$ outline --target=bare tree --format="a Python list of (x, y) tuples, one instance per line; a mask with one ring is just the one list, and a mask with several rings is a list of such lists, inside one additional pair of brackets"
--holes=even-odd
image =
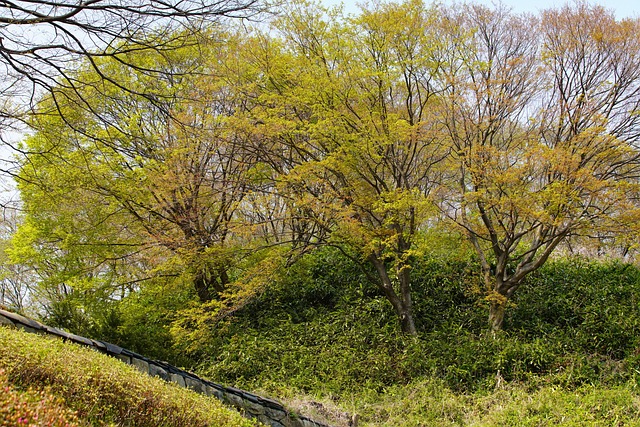
[(10, 236), (15, 232), (20, 221), (20, 215), (16, 207), (9, 204), (2, 209), (2, 217), (0, 220), (0, 306), (4, 306), (16, 311), (23, 312), (32, 305), (32, 286), (34, 282), (34, 277), (33, 272), (28, 266), (11, 264), (5, 251), (8, 244)]
[[(0, 2), (0, 131), (0, 136), (7, 144), (11, 135), (6, 131), (17, 126), (15, 119), (35, 105), (43, 93), (50, 92), (62, 96), (80, 84), (74, 72), (80, 66), (93, 68), (97, 75), (126, 91), (132, 90), (122, 83), (111, 79), (102, 69), (105, 57), (112, 58), (130, 67), (139, 67), (126, 59), (128, 54), (142, 50), (165, 51), (173, 49), (193, 39), (193, 33), (226, 17), (246, 18), (256, 16), (261, 10), (257, 0), (91, 0), (20, 0)], [(172, 73), (171, 69), (144, 69), (149, 73)]]

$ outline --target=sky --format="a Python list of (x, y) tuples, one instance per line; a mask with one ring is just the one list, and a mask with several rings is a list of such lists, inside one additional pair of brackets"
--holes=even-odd
[[(617, 19), (627, 18), (640, 17), (640, 3), (636, 0), (596, 0), (588, 3), (602, 5), (606, 8), (614, 11)], [(502, 0), (502, 3), (512, 8), (515, 13), (528, 12), (536, 14), (541, 10), (564, 5), (566, 1), (550, 0)], [(347, 11), (355, 13), (358, 9), (355, 5), (361, 1), (323, 0), (323, 3), (329, 5), (343, 3)], [(491, 0), (474, 0), (477, 2), (491, 6), (494, 2)], [(450, 0), (443, 0), (444, 5), (450, 3)]]
[[(589, 4), (599, 4), (615, 12), (617, 18), (631, 18), (640, 16), (640, 3), (635, 0), (602, 0), (598, 1), (590, 1)], [(568, 2), (563, 1), (551, 0), (504, 0), (501, 2), (512, 8), (516, 12), (528, 12), (536, 14), (540, 11), (548, 8), (562, 6)], [(478, 2), (489, 5), (493, 3), (489, 0), (482, 0)]]

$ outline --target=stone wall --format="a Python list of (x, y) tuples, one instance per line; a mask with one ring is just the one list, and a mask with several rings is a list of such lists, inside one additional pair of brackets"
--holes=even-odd
[(83, 337), (44, 325), (36, 321), (11, 312), (0, 309), (0, 325), (9, 325), (33, 333), (53, 335), (62, 339), (93, 348), (134, 366), (141, 371), (191, 389), (199, 393), (215, 397), (223, 402), (236, 408), (246, 416), (257, 419), (269, 427), (330, 427), (306, 417), (291, 413), (279, 402), (231, 387), (224, 386), (201, 378), (194, 374), (177, 368), (164, 362), (149, 359), (143, 356), (113, 344)]

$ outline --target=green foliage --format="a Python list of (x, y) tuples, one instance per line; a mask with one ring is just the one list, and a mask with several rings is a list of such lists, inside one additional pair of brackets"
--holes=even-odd
[[(167, 427), (216, 426), (250, 427), (258, 424), (243, 418), (237, 413), (225, 408), (217, 401), (141, 373), (117, 360), (82, 347), (59, 340), (26, 333), (1, 326), (0, 331), (0, 369), (4, 369), (10, 386), (19, 389), (47, 389), (47, 393), (64, 402), (64, 406), (76, 411), (79, 418), (91, 425), (100, 426), (105, 425)], [(28, 411), (34, 410), (26, 396)], [(61, 409), (63, 415), (69, 412)]]
[[(640, 319), (640, 313), (633, 295), (640, 292), (639, 269), (618, 263), (590, 263), (577, 259), (554, 261), (528, 280), (506, 320), (507, 331), (486, 335), (486, 312), (479, 289), (482, 280), (472, 259), (447, 260), (439, 257), (425, 258), (415, 263), (413, 292), (420, 296), (414, 309), (421, 332), (415, 339), (398, 333), (391, 307), (358, 267), (335, 250), (326, 248), (304, 258), (262, 294), (261, 298), (207, 331), (204, 338), (191, 348), (193, 357), (201, 360), (201, 370), (213, 379), (255, 388), (277, 388), (283, 384), (306, 392), (343, 396), (368, 391), (381, 392), (397, 385), (407, 384), (419, 378), (437, 378), (451, 390), (466, 392), (492, 389), (499, 383), (527, 383), (533, 388), (552, 385), (571, 389), (588, 384), (614, 386), (635, 379), (637, 331), (633, 327)], [(178, 339), (178, 348), (189, 344)], [(590, 286), (596, 280), (600, 287)]]
[[(395, 316), (392, 309), (377, 287), (369, 282), (364, 272), (335, 249), (326, 248), (304, 258), (290, 269), (287, 275), (267, 289), (261, 297), (235, 316), (209, 330), (209, 339), (202, 341), (198, 354), (202, 361), (202, 369), (209, 376), (218, 380), (254, 386), (264, 383), (284, 383), (307, 391), (322, 390), (326, 393), (337, 393), (364, 388), (379, 390), (396, 383), (406, 383), (412, 379), (436, 371), (437, 363), (431, 355), (437, 355), (442, 351), (438, 339), (419, 339), (406, 336), (397, 330)], [(459, 265), (433, 262), (416, 269), (419, 285), (417, 293), (425, 292), (424, 304), (415, 306), (425, 329), (431, 329), (433, 335), (442, 334), (442, 328), (452, 321), (457, 324), (481, 324), (485, 313), (475, 305), (473, 293), (464, 284), (464, 278), (476, 271), (461, 261)], [(178, 347), (194, 344), (177, 341)], [(461, 274), (457, 277), (450, 275), (454, 270)]]
[(520, 385), (501, 386), (486, 393), (466, 394), (454, 394), (438, 380), (424, 380), (402, 387), (393, 387), (385, 395), (363, 396), (355, 403), (359, 409), (363, 426), (392, 426), (397, 427), (430, 426), (519, 426), (609, 426), (614, 425), (637, 426), (640, 409), (637, 390), (630, 385), (608, 388), (587, 385), (574, 390), (567, 390), (548, 386), (532, 391)]
[(638, 338), (640, 331), (640, 307), (637, 302), (640, 289), (640, 269), (632, 265), (615, 261), (603, 263), (590, 263), (580, 259), (570, 259), (555, 262), (538, 273), (525, 284), (520, 295), (514, 301), (517, 307), (507, 320), (511, 328), (521, 330), (521, 334), (543, 336), (547, 334), (563, 334), (562, 339), (571, 351), (575, 349), (589, 354), (595, 353), (609, 356), (616, 359), (621, 359), (633, 353), (638, 347)]
[(180, 281), (163, 281), (156, 279), (148, 282), (136, 292), (132, 292), (120, 299), (112, 299), (71, 289), (62, 298), (48, 301), (42, 321), (48, 325), (65, 329), (79, 335), (110, 342), (140, 353), (152, 358), (170, 361), (174, 364), (182, 366), (190, 363), (173, 349), (173, 338), (170, 331), (172, 323), (176, 320), (178, 313), (192, 301), (192, 295), (188, 288), (180, 285)]

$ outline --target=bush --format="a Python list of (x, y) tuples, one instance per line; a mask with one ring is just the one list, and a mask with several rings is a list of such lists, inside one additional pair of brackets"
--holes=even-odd
[(311, 393), (346, 395), (364, 390), (379, 391), (427, 377), (440, 379), (452, 390), (468, 392), (491, 389), (499, 382), (528, 382), (535, 385), (555, 384), (575, 388), (589, 383), (621, 384), (633, 378), (632, 364), (637, 356), (640, 316), (636, 295), (640, 294), (640, 271), (635, 267), (617, 263), (591, 263), (578, 259), (551, 261), (522, 285), (507, 312), (506, 330), (496, 336), (486, 334), (487, 308), (482, 298), (479, 268), (472, 259), (425, 258), (414, 266), (412, 273), (416, 318), (420, 330), (419, 337), (408, 337), (399, 332), (398, 322), (389, 303), (357, 267), (337, 252), (326, 248), (305, 258), (265, 292), (261, 297), (226, 321), (207, 331), (207, 338), (200, 343), (199, 354), (204, 355), (199, 370), (220, 381), (257, 389), (266, 385), (283, 384)]
[(66, 406), (62, 400), (44, 391), (36, 391), (32, 389), (22, 392), (9, 385), (5, 371), (0, 369), (0, 412), (0, 426), (50, 427), (77, 427), (89, 425), (78, 420), (77, 414)]
[(509, 311), (507, 315), (507, 325), (525, 337), (552, 337), (562, 340), (566, 351), (575, 351), (587, 354), (598, 354), (621, 360), (635, 352), (638, 348), (640, 332), (640, 305), (638, 300), (640, 293), (640, 269), (634, 266), (617, 262), (597, 263), (574, 258), (549, 263), (529, 279), (517, 293), (514, 299), (517, 308)]
[[(152, 378), (117, 360), (89, 349), (55, 339), (22, 332), (0, 326), (0, 368), (5, 370), (9, 384), (15, 388), (43, 390), (61, 400), (83, 420), (92, 425), (107, 425), (111, 424), (144, 427), (180, 427), (203, 426), (251, 427), (258, 424), (243, 418), (236, 412), (226, 408), (218, 401), (165, 382), (157, 378)], [(30, 408), (31, 414), (36, 409)]]

